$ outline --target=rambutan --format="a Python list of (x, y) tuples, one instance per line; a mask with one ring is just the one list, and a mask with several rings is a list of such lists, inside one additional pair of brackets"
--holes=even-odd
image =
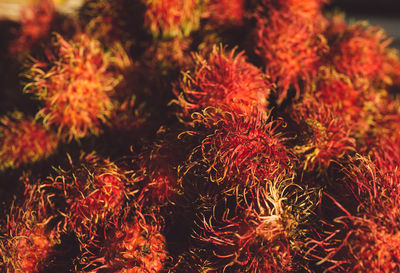
[[(86, 261), (86, 267), (90, 270), (84, 270), (84, 272), (96, 273), (105, 271), (109, 272), (124, 273), (161, 272), (165, 269), (165, 265), (168, 255), (166, 248), (166, 242), (164, 237), (161, 233), (162, 226), (158, 216), (154, 214), (144, 215), (137, 211), (133, 221), (127, 220), (119, 223), (107, 232), (104, 247), (101, 248), (98, 257), (92, 257)], [(90, 265), (94, 265), (95, 269), (90, 269)]]
[(365, 22), (348, 26), (337, 38), (333, 43), (330, 52), (331, 60), (336, 70), (348, 76), (358, 84), (373, 84), (376, 82), (386, 84), (390, 84), (391, 80), (387, 72), (383, 68), (387, 63), (388, 55), (387, 46), (390, 44), (391, 40), (387, 38), (385, 31), (379, 27), (369, 26)]
[(44, 159), (54, 153), (57, 148), (59, 140), (53, 132), (47, 130), (40, 124), (31, 118), (27, 118), (20, 112), (15, 112), (7, 116), (0, 117), (0, 170), (8, 168), (16, 168), (24, 164), (33, 163), (42, 159)]
[[(54, 53), (47, 53), (48, 61), (41, 62), (34, 59), (32, 65), (26, 76), (31, 82), (25, 86), (25, 92), (34, 94), (45, 106), (39, 111), (38, 116), (42, 117), (47, 128), (52, 125), (58, 127), (58, 134), (68, 140), (77, 139), (93, 134), (98, 134), (101, 130), (101, 124), (106, 123), (111, 114), (114, 107), (111, 97), (114, 92), (114, 88), (121, 79), (122, 75), (115, 66), (127, 63), (120, 57), (125, 57), (127, 53), (105, 51), (99, 42), (85, 34), (79, 34), (71, 41), (67, 41), (60, 35), (56, 35), (53, 43)], [(123, 50), (119, 46), (117, 50)]]
[(245, 12), (245, 0), (208, 0), (206, 9), (201, 16), (208, 18), (214, 24), (213, 27), (220, 27), (218, 26), (226, 27), (238, 25), (242, 25), (244, 20)]
[(154, 144), (151, 150), (142, 153), (138, 158), (140, 171), (144, 184), (139, 196), (138, 199), (140, 203), (144, 202), (148, 206), (158, 206), (165, 203), (174, 201), (181, 190), (179, 186), (176, 167), (178, 165), (176, 156), (172, 155), (177, 152), (173, 150), (174, 145), (162, 141)]
[[(400, 270), (400, 250), (398, 247), (400, 243), (400, 234), (397, 227), (400, 223), (398, 219), (393, 222), (390, 229), (384, 226), (379, 224), (378, 219), (373, 220), (369, 219), (371, 215), (365, 215), (364, 218), (355, 220), (355, 226), (353, 233), (348, 242), (354, 266), (353, 265), (350, 272), (357, 272), (386, 273), (395, 272)], [(400, 217), (399, 210), (396, 217)]]
[[(400, 138), (400, 99), (394, 100), (391, 95), (383, 91), (375, 94), (371, 94), (369, 104), (369, 111), (371, 123), (371, 130), (372, 136), (381, 137), (386, 136), (394, 140)], [(375, 109), (372, 107), (375, 106)]]
[[(8, 261), (6, 257), (6, 272), (25, 273), (33, 273), (38, 272), (43, 267), (44, 263), (50, 256), (57, 241), (55, 232), (47, 232), (42, 224), (46, 223), (36, 223), (35, 225), (27, 228), (19, 227), (14, 227), (13, 233), (5, 244), (7, 249), (7, 255), (11, 255)], [(1, 250), (2, 253), (5, 250)]]
[[(334, 232), (326, 232), (324, 240), (320, 241), (312, 240), (313, 250), (320, 248), (319, 253), (325, 253), (325, 257), (316, 256), (319, 265), (326, 263), (331, 264), (324, 272), (354, 272), (359, 273), (363, 272), (384, 273), (396, 272), (400, 269), (400, 265), (399, 261), (400, 253), (397, 246), (400, 242), (398, 229), (399, 221), (398, 202), (395, 210), (386, 206), (379, 209), (382, 213), (376, 214), (366, 213), (357, 217), (349, 214), (335, 219), (336, 229)], [(337, 234), (344, 234), (340, 236)]]
[(322, 15), (322, 9), (323, 5), (329, 2), (329, 0), (305, 0), (301, 1), (295, 0), (262, 0), (263, 4), (267, 7), (271, 9), (276, 9), (282, 12), (286, 12), (319, 22), (323, 20)]
[(44, 196), (39, 186), (35, 185), (33, 186), (26, 184), (26, 190), (24, 196), (24, 203), (19, 207), (13, 205), (7, 218), (7, 235), (0, 239), (0, 253), (7, 273), (34, 273), (38, 272), (43, 268), (50, 257), (54, 252), (54, 246), (60, 243), (60, 233), (56, 225), (49, 224), (53, 217), (47, 209)]
[(293, 159), (285, 145), (285, 140), (278, 131), (278, 127), (282, 124), (278, 121), (269, 121), (260, 115), (254, 116), (232, 112), (227, 112), (217, 108), (207, 108), (201, 112), (193, 115), (193, 121), (195, 128), (188, 133), (198, 135), (200, 140), (201, 144), (194, 149), (189, 157), (187, 164), (182, 170), (184, 174), (188, 172), (193, 168), (204, 168), (201, 173), (208, 174), (210, 181), (215, 182), (219, 184), (225, 181), (229, 181), (245, 185), (250, 181), (257, 181), (261, 182), (267, 179), (272, 179), (276, 176), (285, 171), (290, 172)]
[(318, 76), (316, 81), (316, 85), (314, 95), (317, 101), (322, 102), (330, 107), (334, 108), (336, 113), (344, 119), (354, 127), (359, 122), (362, 115), (364, 104), (366, 100), (365, 92), (369, 92), (361, 88), (357, 88), (353, 83), (349, 77), (334, 70), (334, 69), (326, 67), (321, 67), (318, 72)]
[[(327, 271), (332, 272), (394, 272), (400, 269), (400, 253), (396, 247), (399, 243), (400, 205), (400, 174), (397, 170), (399, 165), (393, 166), (391, 161), (386, 162), (385, 157), (378, 158), (378, 165), (368, 157), (359, 155), (350, 159), (350, 163), (344, 170), (346, 175), (344, 181), (353, 195), (358, 204), (357, 215), (353, 216), (337, 202), (336, 203), (346, 215), (335, 218), (335, 223), (342, 225), (320, 242), (316, 243), (317, 246), (322, 247), (327, 255), (320, 263), (329, 262), (333, 264)], [(338, 238), (339, 232), (344, 233), (344, 238)], [(386, 165), (382, 169), (379, 165)], [(374, 155), (376, 159), (380, 155)]]
[(303, 101), (294, 106), (294, 110), (292, 115), (295, 121), (299, 124), (305, 123), (310, 136), (306, 138), (305, 143), (295, 147), (294, 151), (304, 158), (303, 165), (303, 169), (313, 170), (315, 169), (324, 170), (329, 166), (331, 162), (339, 159), (351, 151), (355, 150), (355, 139), (351, 137), (351, 132), (350, 128), (344, 119), (336, 113), (335, 108), (319, 102), (313, 97), (304, 97)]
[(257, 14), (257, 30), (256, 53), (264, 63), (266, 74), (271, 77), (272, 82), (276, 83), (278, 90), (278, 103), (280, 103), (286, 98), (289, 88), (295, 88), (297, 98), (300, 95), (301, 83), (309, 84), (316, 74), (319, 66), (320, 58), (326, 48), (326, 41), (317, 31), (310, 20), (288, 13), (282, 13), (276, 10), (270, 10), (268, 19), (263, 15)]
[(184, 117), (188, 117), (192, 112), (199, 111), (209, 106), (220, 107), (229, 107), (234, 111), (238, 113), (245, 113), (249, 114), (254, 111), (264, 113), (268, 104), (267, 100), (270, 92), (270, 85), (265, 76), (257, 67), (247, 62), (244, 52), (236, 54), (235, 50), (227, 51), (222, 47), (214, 46), (212, 52), (207, 56), (203, 56), (199, 54), (194, 56), (194, 69), (183, 74), (183, 76), (174, 92), (178, 98), (175, 102), (181, 107)]
[(123, 204), (128, 193), (128, 186), (130, 182), (125, 172), (112, 162), (106, 159), (102, 159), (92, 153), (87, 155), (82, 155), (77, 165), (71, 161), (71, 170), (57, 169), (57, 174), (56, 178), (50, 177), (50, 182), (47, 186), (59, 191), (63, 194), (62, 199), (64, 199), (67, 206), (62, 213), (66, 218), (66, 224), (64, 229), (74, 231), (78, 237), (82, 242), (95, 236), (99, 225), (106, 226), (111, 224), (111, 220), (117, 217), (119, 213), (123, 208)]
[(188, 34), (199, 27), (200, 19), (200, 12), (198, 2), (197, 0), (146, 0), (145, 3), (147, 8), (145, 13), (144, 22), (146, 29), (147, 27), (154, 37), (159, 37), (159, 36), (167, 38), (172, 37), (180, 37), (190, 35)]
[[(387, 175), (391, 176), (396, 175), (400, 180), (400, 133), (398, 133), (396, 137), (392, 138), (389, 136), (381, 136), (375, 141), (375, 145), (371, 149), (370, 153), (373, 160), (377, 166), (380, 170), (382, 172)], [(396, 182), (392, 182), (392, 184), (396, 184)], [(400, 188), (399, 191), (400, 194)]]
[(288, 272), (297, 267), (293, 259), (301, 249), (301, 233), (298, 227), (300, 222), (304, 225), (311, 208), (309, 196), (304, 199), (299, 197), (306, 192), (298, 193), (303, 190), (294, 185), (290, 177), (286, 173), (281, 173), (272, 180), (266, 180), (264, 184), (243, 191), (232, 197), (235, 201), (233, 206), (229, 205), (233, 201), (228, 198), (219, 199), (213, 208), (210, 216), (201, 215), (195, 231), (194, 237), (199, 243), (201, 249), (205, 250), (204, 255), (207, 262), (203, 263), (209, 266), (206, 271), (215, 272), (266, 272)]

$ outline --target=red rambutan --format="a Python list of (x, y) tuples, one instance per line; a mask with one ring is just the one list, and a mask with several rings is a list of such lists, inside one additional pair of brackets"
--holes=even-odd
[(38, 272), (43, 268), (50, 257), (54, 252), (53, 247), (60, 243), (60, 233), (56, 225), (49, 224), (53, 217), (49, 212), (45, 204), (46, 200), (39, 186), (33, 186), (26, 184), (26, 188), (24, 196), (25, 200), (21, 207), (11, 206), (10, 213), (7, 218), (7, 235), (0, 239), (0, 253), (7, 273), (34, 273)]
[(144, 183), (143, 188), (138, 199), (140, 200), (139, 203), (144, 202), (148, 206), (164, 204), (168, 202), (173, 202), (177, 195), (180, 191), (177, 174), (176, 167), (178, 165), (176, 157), (173, 154), (177, 152), (173, 150), (174, 145), (164, 142), (157, 143), (154, 143), (152, 148), (150, 151), (142, 153), (139, 157), (140, 171)]
[(364, 103), (366, 99), (364, 92), (368, 92), (365, 89), (354, 87), (353, 83), (349, 77), (343, 74), (339, 73), (333, 69), (326, 67), (321, 67), (318, 73), (318, 77), (316, 81), (316, 89), (314, 95), (317, 101), (319, 101), (335, 109), (335, 113), (342, 117), (350, 124), (355, 126), (361, 117), (363, 110)]
[(12, 115), (0, 117), (0, 170), (8, 168), (16, 168), (24, 164), (34, 163), (51, 155), (57, 148), (59, 140), (54, 133), (47, 130), (41, 125), (31, 118), (27, 118), (20, 112), (15, 112), (11, 114)]
[[(400, 250), (398, 247), (400, 244), (400, 234), (397, 228), (393, 226), (394, 225), (399, 225), (400, 223), (398, 219), (393, 223), (392, 228), (390, 229), (370, 219), (371, 215), (365, 215), (364, 218), (355, 220), (355, 226), (353, 235), (350, 238), (348, 244), (354, 265), (351, 269), (351, 272), (355, 272), (388, 273), (395, 272), (400, 270)], [(400, 217), (399, 212), (396, 217)]]
[[(301, 233), (298, 227), (300, 222), (304, 224), (311, 208), (309, 196), (303, 201), (298, 192), (305, 190), (298, 188), (285, 173), (281, 173), (272, 180), (267, 180), (265, 184), (256, 187), (234, 196), (236, 204), (233, 208), (229, 208), (229, 201), (221, 198), (212, 209), (212, 216), (208, 217), (202, 215), (195, 231), (194, 238), (199, 241), (202, 249), (206, 250), (207, 272), (289, 272), (296, 266), (293, 258), (301, 248)], [(292, 192), (292, 187), (297, 189)]]
[(208, 108), (199, 113), (193, 114), (193, 122), (195, 126), (193, 130), (188, 133), (193, 134), (199, 134), (202, 143), (194, 149), (189, 157), (187, 165), (183, 168), (184, 174), (194, 167), (198, 167), (205, 168), (204, 172), (208, 174), (210, 181), (218, 183), (229, 181), (245, 185), (250, 181), (263, 181), (266, 179), (272, 179), (276, 176), (285, 171), (290, 172), (293, 159), (285, 146), (284, 141), (285, 140), (277, 130), (281, 123), (274, 121), (268, 121), (260, 115), (256, 117), (232, 112), (227, 112), (217, 108)]
[(66, 217), (66, 222), (64, 229), (74, 231), (78, 237), (84, 244), (86, 239), (93, 238), (96, 234), (97, 229), (99, 225), (106, 226), (112, 224), (111, 220), (117, 217), (123, 208), (123, 204), (128, 193), (128, 186), (130, 182), (125, 172), (113, 163), (108, 160), (104, 160), (93, 154), (82, 155), (77, 165), (71, 162), (71, 170), (56, 169), (58, 174), (55, 178), (50, 177), (51, 182), (46, 186), (59, 190), (62, 194), (67, 206), (66, 211), (61, 213)]
[(276, 10), (270, 10), (268, 19), (259, 14), (257, 16), (257, 31), (256, 52), (264, 63), (265, 67), (265, 72), (278, 87), (278, 103), (281, 103), (287, 96), (288, 89), (292, 87), (296, 90), (297, 98), (300, 94), (300, 82), (303, 81), (307, 86), (316, 75), (318, 69), (320, 58), (326, 47), (326, 40), (316, 30), (310, 20), (288, 13), (283, 13)]
[(91, 265), (95, 265), (95, 269), (89, 270), (85, 270), (84, 272), (94, 273), (106, 271), (106, 272), (127, 273), (161, 272), (165, 267), (165, 263), (168, 257), (165, 238), (160, 232), (161, 226), (159, 218), (154, 214), (148, 215), (144, 215), (137, 211), (133, 222), (125, 220), (117, 225), (107, 232), (104, 245), (100, 250), (98, 257), (89, 257), (84, 265), (89, 269)]
[(400, 174), (397, 170), (397, 165), (392, 172), (382, 169), (367, 157), (359, 155), (350, 160), (350, 166), (345, 169), (346, 176), (345, 181), (358, 204), (357, 215), (353, 216), (335, 200), (335, 204), (346, 214), (335, 219), (335, 228), (333, 232), (328, 232), (323, 240), (318, 242), (314, 240), (311, 243), (313, 250), (321, 247), (320, 253), (325, 253), (326, 257), (318, 257), (320, 264), (327, 262), (333, 264), (325, 271), (330, 272), (386, 272), (397, 272), (400, 268), (400, 253), (397, 246), (400, 241), (399, 233), (400, 217)]
[(315, 21), (319, 21), (323, 20), (321, 11), (324, 4), (330, 1), (328, 0), (305, 0), (301, 1), (295, 0), (263, 0), (263, 3), (268, 7), (272, 9), (277, 9), (283, 12), (287, 12), (292, 14), (301, 16), (305, 18), (311, 19)]
[(368, 26), (365, 22), (348, 26), (343, 32), (338, 35), (331, 48), (330, 54), (336, 70), (348, 76), (358, 84), (362, 85), (366, 84), (368, 85), (377, 81), (380, 83), (391, 84), (391, 80), (386, 69), (382, 69), (385, 65), (388, 66), (388, 53), (387, 46), (390, 44), (391, 40), (387, 38), (385, 31), (378, 27)]
[(351, 131), (345, 120), (335, 112), (335, 108), (321, 103), (313, 97), (304, 97), (302, 102), (298, 103), (295, 107), (292, 115), (295, 121), (300, 124), (304, 122), (310, 131), (310, 136), (306, 139), (304, 144), (299, 145), (294, 148), (294, 151), (304, 158), (304, 169), (312, 170), (316, 169), (323, 170), (327, 168), (332, 161), (339, 159), (351, 151), (355, 149), (355, 141), (351, 136)]
[(268, 104), (267, 100), (270, 92), (270, 86), (264, 74), (255, 66), (247, 62), (243, 52), (236, 54), (234, 49), (228, 52), (222, 47), (214, 46), (212, 51), (207, 58), (198, 54), (194, 56), (194, 61), (195, 65), (194, 70), (183, 74), (183, 77), (175, 91), (177, 98), (176, 103), (181, 106), (184, 117), (188, 117), (192, 113), (203, 109), (209, 106), (220, 107), (229, 106), (234, 112), (251, 114), (250, 113), (256, 111), (260, 113), (264, 113)]
[(207, 9), (203, 12), (202, 16), (210, 19), (213, 24), (213, 27), (224, 26), (239, 25), (243, 24), (244, 17), (245, 13), (245, 0), (209, 0), (207, 3)]

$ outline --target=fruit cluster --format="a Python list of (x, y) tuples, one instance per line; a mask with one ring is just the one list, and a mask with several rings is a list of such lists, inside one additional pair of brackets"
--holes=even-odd
[(64, 13), (60, 1), (38, 0), (24, 7), (18, 23), (2, 20), (0, 26), (8, 35), (2, 42), (1, 64), (0, 109), (0, 196), (5, 207), (0, 212), (0, 271), (10, 273), (68, 272), (87, 273), (138, 273), (249, 272), (253, 273), (284, 272), (400, 272), (400, 59), (397, 51), (389, 47), (391, 40), (381, 28), (362, 22), (348, 24), (341, 13), (329, 11), (326, 0), (87, 0), (74, 12)]

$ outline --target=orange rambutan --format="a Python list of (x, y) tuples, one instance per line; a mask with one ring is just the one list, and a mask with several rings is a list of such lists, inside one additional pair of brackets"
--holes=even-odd
[(165, 38), (186, 36), (199, 27), (200, 21), (200, 12), (197, 0), (144, 0), (147, 8), (145, 12), (144, 22), (145, 28), (146, 26), (155, 38), (160, 36)]
[(40, 124), (31, 118), (27, 118), (20, 112), (15, 112), (7, 116), (0, 117), (0, 170), (3, 170), (7, 168), (16, 168), (24, 164), (29, 164), (44, 159), (54, 153), (57, 148), (59, 140), (53, 132), (47, 130)]
[(295, 88), (297, 98), (300, 95), (301, 83), (309, 84), (316, 75), (319, 65), (320, 58), (326, 48), (326, 41), (317, 31), (309, 19), (298, 16), (288, 13), (283, 13), (276, 10), (270, 10), (268, 19), (259, 13), (257, 16), (257, 30), (256, 52), (264, 63), (265, 68), (265, 72), (278, 87), (278, 103), (281, 103), (288, 95), (289, 88)]
[(306, 136), (305, 143), (298, 145), (294, 148), (295, 153), (299, 154), (303, 159), (304, 169), (313, 170), (315, 169), (324, 170), (329, 166), (331, 162), (339, 159), (351, 151), (355, 150), (355, 140), (351, 135), (351, 130), (346, 121), (337, 113), (335, 108), (326, 104), (322, 104), (313, 97), (303, 97), (303, 101), (294, 106), (294, 110), (292, 116), (298, 124), (303, 124), (306, 126), (309, 136)]
[(194, 148), (190, 155), (186, 165), (182, 170), (184, 174), (188, 172), (193, 168), (203, 168), (201, 175), (207, 174), (209, 181), (219, 183), (237, 183), (246, 185), (252, 181), (257, 181), (261, 183), (266, 179), (271, 179), (283, 172), (291, 172), (293, 158), (286, 147), (282, 136), (278, 131), (278, 127), (282, 124), (278, 121), (269, 121), (261, 115), (253, 116), (224, 111), (217, 108), (207, 108), (200, 113), (193, 114), (193, 120), (194, 126), (193, 130), (187, 133), (198, 135), (199, 139), (200, 145)]
[(206, 57), (199, 54), (194, 55), (194, 69), (183, 74), (183, 77), (174, 91), (177, 97), (175, 101), (181, 108), (183, 113), (180, 115), (187, 118), (192, 112), (199, 111), (209, 106), (220, 107), (230, 107), (233, 112), (251, 114), (249, 113), (256, 111), (260, 113), (264, 113), (268, 104), (268, 98), (270, 91), (270, 85), (264, 74), (255, 66), (247, 62), (244, 52), (236, 53), (234, 49), (228, 52), (222, 47), (214, 46), (210, 54)]
[(25, 92), (34, 94), (38, 99), (44, 103), (44, 107), (38, 112), (38, 116), (43, 118), (44, 124), (48, 127), (53, 125), (58, 128), (58, 135), (70, 140), (84, 137), (91, 134), (98, 134), (101, 130), (102, 123), (106, 123), (111, 114), (114, 107), (111, 97), (114, 92), (114, 87), (120, 82), (122, 75), (116, 68), (117, 65), (127, 63), (120, 58), (126, 57), (126, 53), (120, 52), (123, 47), (117, 47), (117, 52), (104, 50), (100, 42), (84, 34), (79, 34), (71, 41), (66, 41), (62, 36), (57, 34), (53, 43), (54, 53), (47, 52), (47, 61), (34, 60), (32, 65), (26, 76), (31, 82), (25, 86)]

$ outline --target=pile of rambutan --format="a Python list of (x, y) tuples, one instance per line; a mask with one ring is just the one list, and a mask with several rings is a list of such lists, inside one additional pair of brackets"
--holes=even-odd
[(19, 21), (0, 20), (1, 37), (0, 66), (0, 183), (0, 271), (7, 273), (75, 272), (80, 273), (202, 273), (355, 272), (392, 273), (400, 270), (400, 58), (383, 29), (364, 22), (347, 23), (342, 13), (325, 11), (327, 0), (84, 0), (65, 13), (65, 1), (38, 0), (20, 8)]

